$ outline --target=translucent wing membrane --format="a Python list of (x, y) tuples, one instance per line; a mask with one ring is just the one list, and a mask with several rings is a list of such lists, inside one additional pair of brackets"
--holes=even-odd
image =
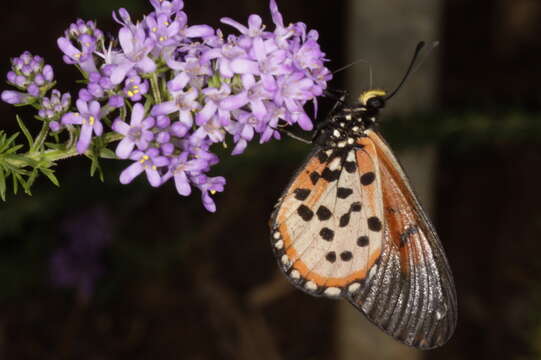
[(447, 262), (442, 245), (414, 195), (400, 166), (389, 148), (377, 133), (368, 130), (367, 135), (374, 142), (377, 153), (372, 155), (379, 160), (379, 165), (385, 215), (385, 225), (382, 255), (371, 283), (352, 296), (348, 296), (348, 300), (365, 313), (369, 319), (392, 336), (408, 345), (429, 349), (443, 345), (453, 335), (457, 318), (457, 300), (450, 268)]

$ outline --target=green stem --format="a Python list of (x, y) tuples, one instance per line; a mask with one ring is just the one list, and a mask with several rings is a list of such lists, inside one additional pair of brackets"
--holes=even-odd
[[(71, 147), (65, 150), (52, 149), (44, 151), (30, 151), (24, 154), (17, 154), (16, 158), (6, 157), (4, 160), (12, 166), (20, 169), (29, 166), (28, 160), (36, 162), (44, 161), (46, 162), (53, 163), (57, 161), (80, 155), (77, 151), (75, 144), (74, 143)], [(111, 132), (103, 135), (103, 139), (104, 143), (108, 144), (122, 139), (124, 136), (115, 132)]]
[(161, 95), (159, 87), (158, 78), (157, 73), (156, 72), (152, 74), (150, 78), (151, 86), (153, 94), (154, 100), (155, 100), (155, 104), (157, 104), (161, 103)]

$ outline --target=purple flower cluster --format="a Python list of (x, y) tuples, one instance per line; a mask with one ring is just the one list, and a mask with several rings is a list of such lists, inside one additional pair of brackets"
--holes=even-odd
[(20, 91), (7, 90), (2, 92), (1, 96), (2, 100), (10, 104), (21, 104), (28, 103), (39, 97), (44, 95), (54, 84), (54, 73), (52, 68), (49, 64), (44, 64), (44, 60), (39, 56), (33, 56), (27, 50), (18, 57), (11, 59), (12, 67), (7, 76), (7, 80), (9, 84), (19, 89)]
[(172, 179), (179, 194), (187, 197), (194, 187), (201, 190), (204, 207), (211, 212), (217, 210), (211, 194), (223, 191), (226, 180), (222, 177), (209, 177), (208, 173), (219, 160), (213, 152), (213, 145), (233, 141), (232, 155), (243, 153), (249, 142), (258, 137), (260, 144), (279, 137), (278, 126), (298, 124), (303, 130), (311, 130), (314, 125), (303, 107), (311, 100), (317, 110), (316, 96), (321, 95), (332, 75), (324, 64), (326, 60), (319, 47), (317, 31), (306, 29), (305, 23), (285, 24), (274, 0), (270, 0), (274, 31), (267, 31), (259, 15), (250, 15), (247, 26), (229, 18), (223, 18), (221, 22), (232, 27), (239, 33), (225, 36), (221, 30), (205, 25), (189, 25), (182, 0), (149, 0), (155, 10), (136, 23), (124, 8), (112, 15), (120, 27), (117, 41), (106, 44), (102, 33), (93, 22), (80, 20), (73, 24), (57, 42), (64, 55), (64, 61), (79, 67), (86, 79), (85, 87), (79, 91), (75, 112), (66, 112), (65, 107), (59, 108), (56, 94), (52, 114), (44, 110), (44, 117), (51, 118), (63, 112), (60, 122), (52, 121), (49, 126), (55, 131), (70, 127), (78, 130), (77, 151), (82, 154), (88, 150), (94, 137), (102, 136), (113, 119), (110, 129), (122, 138), (115, 149), (117, 157), (134, 161), (120, 175), (120, 183), (127, 184), (144, 172), (151, 185), (157, 187)]

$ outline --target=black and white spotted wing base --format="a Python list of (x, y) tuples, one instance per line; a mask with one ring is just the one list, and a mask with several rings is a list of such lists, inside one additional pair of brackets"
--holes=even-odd
[(438, 238), (409, 185), (404, 173), (389, 148), (377, 133), (370, 129), (365, 129), (360, 136), (328, 146), (317, 146), (297, 173), (277, 204), (271, 219), (271, 237), (274, 251), (282, 270), (296, 287), (313, 295), (347, 299), (374, 323), (390, 335), (407, 345), (428, 349), (443, 345), (450, 338), (456, 325), (456, 297), (451, 272)]

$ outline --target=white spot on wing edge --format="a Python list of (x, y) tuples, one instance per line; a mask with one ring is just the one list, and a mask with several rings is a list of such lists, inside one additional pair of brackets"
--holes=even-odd
[(350, 162), (355, 161), (355, 152), (353, 151), (349, 151), (347, 156), (346, 160)]
[(353, 292), (357, 291), (360, 287), (361, 286), (360, 283), (356, 283), (358, 282), (354, 283), (348, 286), (348, 291), (353, 293)]
[(288, 256), (287, 255), (283, 255), (281, 258), (281, 260), (282, 264), (287, 265), (291, 264), (290, 263), (290, 260)]
[(273, 238), (277, 240), (280, 239), (281, 235), (279, 231), (276, 231), (275, 233), (274, 231)]
[(307, 281), (305, 284), (305, 286), (308, 290), (315, 291), (317, 289), (317, 285), (313, 282), (311, 281)]
[(277, 249), (282, 249), (284, 245), (284, 244), (283, 240), (280, 240), (278, 241), (274, 244)]
[(341, 289), (336, 287), (328, 287), (324, 292), (325, 295), (332, 296), (336, 296), (340, 295), (341, 291)]
[(299, 279), (300, 278), (300, 274), (299, 271), (295, 270), (292, 270), (290, 274), (291, 278), (295, 279)]

